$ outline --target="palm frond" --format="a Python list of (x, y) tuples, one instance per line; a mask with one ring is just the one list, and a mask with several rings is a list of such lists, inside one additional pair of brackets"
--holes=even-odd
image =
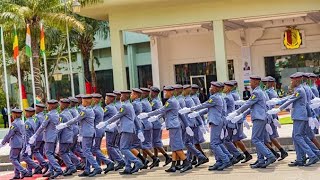
[(56, 27), (62, 28), (66, 26), (66, 24), (71, 28), (73, 28), (80, 32), (84, 31), (84, 25), (79, 21), (73, 17), (62, 13), (39, 13), (39, 15), (46, 23), (50, 23), (51, 22), (55, 24), (55, 28)]
[(79, 2), (80, 2), (82, 7), (86, 7), (85, 6), (94, 4), (103, 3), (103, 0), (79, 0)]

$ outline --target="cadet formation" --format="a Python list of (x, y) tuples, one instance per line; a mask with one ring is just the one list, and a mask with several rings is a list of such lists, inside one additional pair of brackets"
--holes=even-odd
[[(293, 122), (293, 128), (292, 137), (296, 152), (296, 160), (287, 165), (291, 166), (309, 166), (318, 162), (320, 157), (320, 145), (314, 135), (318, 133), (319, 123), (318, 119), (319, 114), (320, 100), (315, 81), (318, 77), (312, 73), (297, 72), (291, 75), (292, 94), (279, 99), (275, 90), (275, 78), (269, 77), (250, 76), (253, 93), (248, 101), (242, 101), (237, 93), (237, 81), (219, 82), (211, 82), (209, 99), (201, 104), (197, 95), (199, 87), (195, 85), (181, 85), (165, 86), (163, 90), (166, 101), (164, 105), (159, 97), (160, 89), (156, 87), (117, 91), (105, 94), (105, 101), (101, 102), (103, 98), (101, 94), (79, 95), (58, 100), (50, 100), (43, 104), (36, 104), (34, 108), (30, 107), (24, 110), (12, 109), (12, 126), (0, 145), (0, 148), (9, 142), (11, 148), (10, 159), (14, 167), (14, 179), (30, 177), (34, 174), (40, 174), (51, 179), (61, 176), (70, 176), (79, 171), (83, 171), (77, 176), (84, 177), (93, 177), (99, 174), (117, 171), (122, 175), (129, 175), (145, 169), (159, 167), (160, 161), (158, 157), (159, 152), (165, 157), (164, 166), (169, 166), (165, 171), (169, 173), (178, 172), (182, 173), (209, 162), (207, 155), (202, 151), (201, 144), (205, 142), (204, 133), (210, 133), (210, 147), (216, 161), (209, 167), (208, 171), (220, 171), (233, 166), (238, 163), (248, 163), (252, 158), (242, 140), (246, 138), (242, 128), (250, 128), (245, 116), (251, 114), (252, 130), (252, 144), (256, 147), (257, 157), (249, 167), (254, 168), (264, 168), (287, 157), (288, 153), (284, 150), (278, 140), (279, 135), (276, 129), (281, 126), (277, 114), (283, 110), (290, 109)], [(162, 129), (167, 129), (169, 133), (171, 156), (163, 149), (162, 134)], [(101, 152), (101, 143), (105, 135), (108, 157)], [(21, 161), (25, 161), (27, 168), (21, 166)]]

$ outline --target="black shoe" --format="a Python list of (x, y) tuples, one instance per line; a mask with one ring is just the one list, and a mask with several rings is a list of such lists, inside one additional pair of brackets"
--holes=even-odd
[(176, 170), (180, 170), (184, 167), (181, 165), (177, 165), (175, 166)]
[(76, 166), (76, 169), (79, 170), (83, 170), (84, 168), (84, 164), (80, 164)]
[(59, 176), (64, 174), (63, 173), (62, 171), (59, 172), (55, 172), (54, 175), (50, 176), (50, 179), (54, 179)]
[(77, 172), (77, 169), (72, 169), (71, 172), (72, 174)]
[(232, 164), (231, 162), (227, 162), (229, 163), (224, 163), (216, 169), (218, 170), (216, 171), (222, 171), (227, 168), (233, 165)]
[(270, 158), (268, 158), (266, 162), (265, 161), (265, 165), (264, 163), (261, 168), (265, 168), (276, 161), (277, 159), (274, 157)]
[(245, 158), (241, 153), (240, 155), (235, 158), (235, 161), (233, 161), (233, 164), (237, 164), (238, 163)]
[(102, 173), (102, 169), (100, 168), (98, 169), (94, 169), (93, 172), (89, 174), (89, 177), (93, 177), (97, 175), (97, 174), (101, 174)]
[(131, 171), (127, 170), (125, 170), (121, 172), (118, 173), (121, 175), (127, 175), (132, 174)]
[(288, 153), (286, 152), (282, 153), (281, 154), (280, 159), (277, 161), (282, 161), (284, 159), (288, 156)]
[(21, 174), (21, 179), (23, 179), (25, 177), (32, 177), (32, 173), (31, 173), (27, 171)]
[(198, 163), (194, 166), (197, 167), (207, 162), (208, 162), (208, 158), (204, 157), (205, 158), (199, 158)]
[(162, 166), (164, 167), (172, 162), (172, 158), (166, 158), (165, 164)]
[(69, 168), (67, 168), (62, 172), (64, 173), (68, 172)]
[(251, 160), (252, 159), (252, 155), (248, 155), (248, 157), (247, 155), (243, 161), (241, 161), (241, 163), (245, 163)]
[(276, 159), (279, 159), (280, 158), (280, 154), (278, 153), (273, 154), (275, 155)]
[(222, 166), (217, 163), (213, 164), (215, 165), (209, 166), (208, 170), (211, 171), (217, 170), (219, 166)]
[(257, 160), (253, 163), (249, 165), (252, 166), (258, 164), (260, 162)]
[(303, 166), (306, 165), (302, 162), (294, 161), (296, 162), (291, 162), (291, 163), (287, 165), (290, 167)]
[(305, 166), (309, 166), (318, 162), (319, 160), (320, 159), (316, 156), (312, 158), (309, 158), (308, 164), (307, 162), (305, 165)]
[(114, 169), (114, 163), (113, 162), (109, 164), (108, 163), (107, 168), (104, 169), (104, 174), (106, 174), (110, 171), (113, 171)]
[(117, 170), (122, 169), (126, 166), (125, 165), (124, 163), (119, 163), (118, 165), (114, 167), (114, 171), (119, 171)]
[(136, 165), (135, 163), (134, 170), (133, 168), (131, 172), (132, 174), (138, 172), (140, 168), (141, 170), (141, 168), (145, 166), (141, 163), (137, 163)]
[(9, 180), (20, 179), (20, 177), (16, 176), (15, 176), (13, 177)]
[(160, 159), (159, 158), (155, 158), (157, 159), (154, 159), (152, 163), (149, 167), (151, 169), (157, 166), (159, 166)]
[(49, 172), (48, 172), (42, 175), (44, 176), (41, 177), (49, 177), (53, 175), (53, 173)]
[[(147, 169), (148, 168), (149, 160), (146, 159), (143, 166), (140, 168), (140, 170), (145, 169)], [(132, 171), (134, 168), (136, 167), (132, 168)]]
[(68, 170), (62, 174), (64, 175), (62, 176), (71, 176), (72, 175), (72, 171), (70, 169)]
[(250, 165), (250, 166), (252, 169), (263, 168), (263, 165), (265, 164), (261, 163), (257, 162), (259, 163), (253, 164), (255, 165)]
[(39, 165), (37, 168), (36, 167), (33, 174), (42, 174), (42, 169)]
[(168, 169), (164, 171), (167, 172), (176, 172), (176, 170), (177, 170), (175, 166), (172, 166)]
[[(42, 170), (42, 174), (46, 174), (49, 168), (49, 165), (47, 163), (43, 168)], [(49, 175), (49, 177), (50, 177), (50, 176)]]
[(81, 177), (87, 177), (91, 174), (88, 172), (85, 171), (77, 176)]
[(193, 164), (191, 165), (196, 165), (197, 163), (197, 158), (194, 156), (191, 163)]
[(191, 163), (187, 163), (187, 164), (183, 166), (183, 167), (180, 171), (180, 173), (183, 173), (187, 171), (192, 169), (192, 164)]

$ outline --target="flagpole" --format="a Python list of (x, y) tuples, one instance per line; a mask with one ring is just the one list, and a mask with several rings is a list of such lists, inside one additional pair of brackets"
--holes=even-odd
[[(19, 54), (17, 54), (16, 58), (17, 64), (17, 68), (18, 82), (20, 98), (20, 109), (23, 110), (23, 103), (22, 96), (23, 98), (22, 90), (21, 75), (20, 69), (20, 65)], [(15, 39), (14, 41), (18, 40), (16, 38), (17, 37), (16, 30), (16, 25), (14, 25), (15, 34)]]
[(6, 98), (7, 110), (8, 117), (9, 127), (11, 127), (11, 113), (10, 115), (11, 109), (9, 99), (9, 90), (8, 85), (7, 72), (7, 68), (5, 54), (4, 44), (3, 27), (0, 27), (1, 29), (1, 39), (2, 51), (2, 55), (4, 70), (5, 87)]
[[(48, 78), (47, 65), (46, 55), (45, 52), (41, 52), (43, 57), (44, 63), (45, 76), (45, 80), (47, 95), (47, 100), (50, 100), (51, 99), (50, 95), (50, 91)], [(40, 32), (44, 30), (43, 25), (41, 22), (40, 27)]]
[[(36, 93), (35, 88), (34, 73), (33, 63), (32, 56), (32, 52), (30, 51), (31, 53), (29, 58), (30, 62), (31, 76), (32, 84), (33, 98), (33, 102), (35, 108), (36, 105)], [(27, 29), (26, 42), (26, 46), (29, 46), (29, 44), (31, 49), (31, 35), (29, 27), (29, 24), (27, 24)], [(28, 29), (29, 31), (30, 34), (28, 34)]]

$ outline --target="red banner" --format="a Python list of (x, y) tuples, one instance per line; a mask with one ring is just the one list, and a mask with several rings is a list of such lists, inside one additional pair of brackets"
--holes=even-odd
[(92, 87), (90, 82), (86, 82), (85, 84), (86, 88), (86, 94), (91, 94), (92, 90)]

